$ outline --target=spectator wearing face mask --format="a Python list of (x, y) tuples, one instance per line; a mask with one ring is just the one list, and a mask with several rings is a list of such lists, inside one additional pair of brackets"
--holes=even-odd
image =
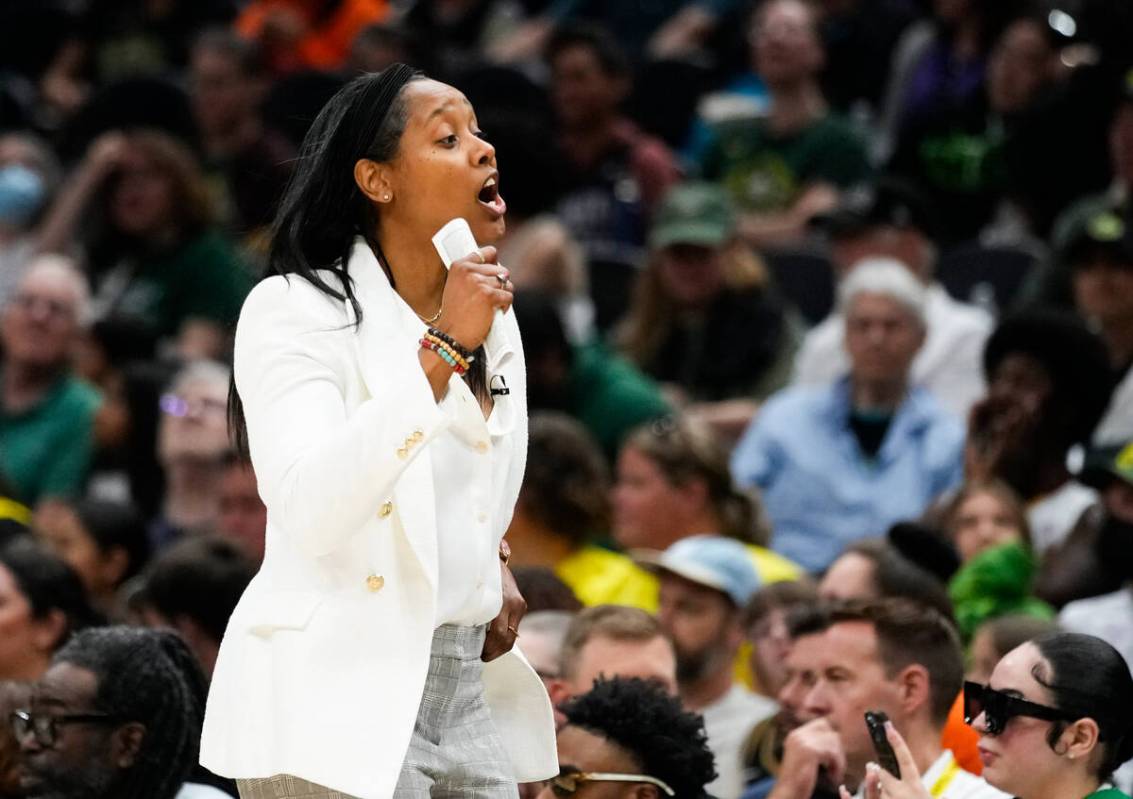
[(34, 256), (44, 248), (41, 225), (43, 211), (60, 180), (60, 168), (55, 155), (45, 143), (30, 133), (14, 132), (0, 135), (0, 307), (6, 303)]

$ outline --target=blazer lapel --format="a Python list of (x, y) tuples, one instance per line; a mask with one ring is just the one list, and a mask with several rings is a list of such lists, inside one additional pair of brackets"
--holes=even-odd
[[(416, 343), (411, 332), (401, 322), (403, 310), (380, 264), (364, 239), (357, 236), (349, 265), (349, 272), (354, 281), (356, 297), (364, 312), (363, 319), (357, 330), (357, 363), (360, 375), (370, 397), (391, 403), (415, 401), (405, 391), (405, 384), (420, 374)], [(394, 499), (408, 540), (430, 582), (436, 588), (437, 568), (435, 494), (430, 456), (427, 447), (422, 447), (416, 454), (395, 486)], [(347, 316), (352, 325), (355, 321), (353, 310), (347, 301)]]

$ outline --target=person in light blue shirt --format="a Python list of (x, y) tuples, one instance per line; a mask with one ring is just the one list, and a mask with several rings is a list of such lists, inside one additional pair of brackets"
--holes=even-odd
[(839, 301), (846, 325), (845, 344), (851, 364), (849, 375), (831, 384), (789, 388), (771, 397), (747, 429), (732, 456), (732, 470), (739, 485), (759, 487), (773, 527), (772, 548), (813, 572), (822, 571), (854, 540), (883, 533), (894, 522), (919, 516), (938, 495), (959, 484), (962, 477), (963, 426), (924, 389), (909, 385), (909, 368), (924, 339), (925, 288), (895, 260), (876, 258), (863, 261), (840, 286)]

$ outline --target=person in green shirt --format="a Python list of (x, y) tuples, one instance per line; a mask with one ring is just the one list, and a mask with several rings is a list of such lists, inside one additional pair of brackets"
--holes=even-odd
[(772, 0), (761, 6), (754, 16), (750, 34), (754, 70), (769, 90), (767, 115), (726, 121), (712, 129), (698, 157), (701, 178), (724, 185), (742, 211), (739, 227), (742, 237), (755, 247), (793, 243), (801, 238), (810, 217), (834, 208), (840, 191), (867, 180), (870, 170), (864, 143), (848, 123), (831, 113), (818, 81), (826, 57), (818, 27), (818, 11), (802, 0)]
[(89, 299), (84, 278), (65, 257), (48, 255), (34, 261), (0, 314), (0, 341), (5, 356), (0, 366), (0, 469), (14, 488), (15, 499), (31, 507), (47, 496), (72, 496), (81, 492), (87, 476), (93, 444), (93, 421), (101, 399), (95, 389), (70, 374), (70, 355), (79, 337)]
[(596, 440), (609, 461), (613, 461), (626, 434), (638, 425), (670, 413), (670, 407), (657, 384), (626, 359), (612, 352), (600, 340), (577, 346), (569, 342), (555, 303), (548, 294), (533, 290), (517, 291), (513, 307), (522, 334), (526, 359), (528, 404), (532, 411), (543, 410), (564, 412), (579, 420)]
[(71, 174), (44, 219), (43, 248), (61, 250), (74, 246), (82, 219), (89, 214), (103, 214), (102, 233), (84, 243), (95, 288), (93, 306), (96, 317), (137, 331), (139, 336), (184, 359), (223, 358), (230, 348), (229, 336), (253, 279), (231, 244), (214, 228), (214, 212), (199, 160), (185, 143), (162, 131), (141, 129), (128, 132), (110, 131), (96, 139)]

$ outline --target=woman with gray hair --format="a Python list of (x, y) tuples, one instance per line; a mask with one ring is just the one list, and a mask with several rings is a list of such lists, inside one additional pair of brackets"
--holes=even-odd
[(813, 572), (824, 570), (850, 542), (879, 533), (898, 521), (919, 516), (935, 497), (960, 482), (964, 428), (925, 389), (910, 385), (909, 368), (924, 339), (924, 287), (897, 261), (879, 258), (864, 260), (840, 286), (839, 301), (845, 322), (845, 344), (851, 365), (849, 375), (826, 385), (792, 387), (772, 397), (746, 432), (732, 456), (732, 471), (739, 485), (759, 487), (774, 530), (771, 546)]

